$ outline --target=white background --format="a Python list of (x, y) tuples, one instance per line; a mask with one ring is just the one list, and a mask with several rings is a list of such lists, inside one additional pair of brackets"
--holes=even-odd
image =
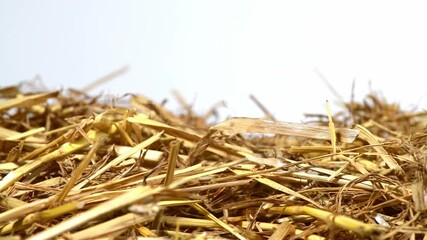
[[(137, 92), (159, 101), (167, 98), (174, 102), (170, 90), (177, 89), (199, 111), (203, 111), (219, 100), (226, 100), (228, 107), (224, 110), (227, 115), (263, 117), (262, 113), (249, 98), (249, 94), (254, 94), (278, 119), (286, 121), (302, 121), (304, 112), (325, 113), (324, 100), (338, 101), (316, 72), (320, 72), (346, 100), (350, 99), (352, 80), (356, 82), (355, 95), (360, 100), (370, 89), (381, 92), (390, 101), (400, 102), (407, 108), (417, 106), (422, 109), (426, 106), (427, 54), (427, 8), (423, 1), (214, 1), (40, 1), (14, 1), (0, 0), (0, 86), (11, 85), (40, 75), (46, 85), (53, 89), (70, 87), (81, 88), (101, 77), (125, 65), (131, 66), (127, 73), (93, 91), (117, 95), (128, 92)], [(173, 110), (178, 105), (168, 104)]]

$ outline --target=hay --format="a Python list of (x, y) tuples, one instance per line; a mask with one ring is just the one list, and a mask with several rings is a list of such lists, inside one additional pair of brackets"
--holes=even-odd
[(8, 239), (93, 239), (97, 238), (116, 239), (301, 239), (355, 239), (364, 238), (387, 239), (427, 239), (425, 172), (426, 112), (405, 112), (375, 95), (370, 95), (361, 103), (346, 103), (344, 111), (332, 117), (329, 107), (326, 116), (316, 115), (313, 124), (279, 122), (254, 96), (250, 97), (266, 115), (266, 119), (232, 118), (213, 126), (207, 125), (207, 119), (216, 112), (214, 107), (205, 116), (196, 116), (180, 95), (176, 93), (188, 113), (183, 115), (174, 114), (143, 96), (127, 95), (125, 104), (107, 103), (78, 91), (24, 93), (18, 85), (0, 89), (0, 112), (2, 116), (0, 124), (0, 189), (1, 193), (0, 234)]

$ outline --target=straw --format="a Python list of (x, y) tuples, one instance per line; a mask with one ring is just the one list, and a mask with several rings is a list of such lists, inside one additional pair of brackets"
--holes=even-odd
[(320, 114), (311, 114), (304, 123), (285, 122), (273, 117), (273, 112), (260, 102), (254, 95), (250, 97), (261, 110), (260, 118), (233, 117), (209, 123), (223, 104), (215, 104), (205, 112), (194, 111), (183, 95), (175, 94), (184, 111), (176, 113), (165, 108), (167, 101), (157, 103), (139, 94), (128, 94), (112, 101), (104, 96), (91, 96), (86, 92), (126, 71), (125, 67), (80, 90), (73, 89), (50, 92), (24, 92), (25, 84), (0, 88), (0, 209), (0, 237), (11, 239), (271, 239), (417, 239), (427, 236), (426, 219), (426, 181), (425, 177), (427, 132), (425, 127), (427, 115), (425, 111), (406, 111), (374, 94), (370, 94), (362, 101), (341, 102), (342, 109), (334, 114), (327, 101), (326, 110)]

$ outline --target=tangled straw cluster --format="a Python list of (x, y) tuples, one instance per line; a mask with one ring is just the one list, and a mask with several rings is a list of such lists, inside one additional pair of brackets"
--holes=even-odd
[(425, 144), (427, 133), (425, 126), (427, 112), (407, 112), (371, 94), (363, 103), (345, 103), (345, 110), (335, 116), (319, 116), (310, 124), (288, 123), (264, 119), (232, 118), (213, 126), (206, 123), (209, 115), (197, 116), (190, 111), (182, 115), (173, 114), (160, 105), (138, 95), (127, 95), (125, 104), (108, 104), (78, 91), (30, 93), (23, 94), (19, 85), (0, 89), (0, 159), (1, 193), (0, 234), (11, 239), (49, 239), (53, 238), (78, 239), (112, 238), (117, 239), (142, 239), (146, 237), (184, 239), (350, 239), (366, 238), (387, 239), (425, 239), (426, 235)]

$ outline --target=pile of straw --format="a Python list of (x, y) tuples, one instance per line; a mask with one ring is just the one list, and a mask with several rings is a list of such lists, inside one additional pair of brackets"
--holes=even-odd
[(346, 103), (344, 111), (336, 115), (317, 115), (311, 123), (288, 123), (266, 119), (232, 118), (215, 125), (206, 124), (209, 115), (197, 116), (190, 111), (183, 115), (173, 114), (162, 106), (138, 95), (127, 95), (126, 104), (107, 103), (78, 91), (23, 93), (19, 85), (0, 89), (0, 159), (1, 193), (0, 234), (6, 239), (186, 239), (357, 239), (365, 238), (386, 239), (427, 239), (425, 172), (426, 112), (402, 112), (398, 105), (388, 103), (383, 99), (370, 94), (363, 103)]

